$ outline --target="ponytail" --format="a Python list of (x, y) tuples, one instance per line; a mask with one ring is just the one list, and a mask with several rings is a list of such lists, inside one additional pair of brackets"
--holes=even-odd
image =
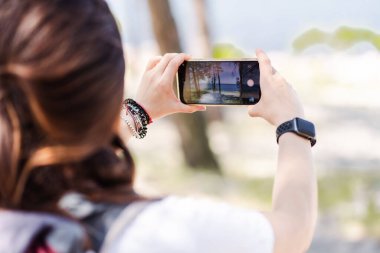
[(125, 63), (121, 37), (113, 16), (104, 0), (80, 1), (72, 0), (39, 1), (9, 0), (0, 0), (0, 88), (0, 207), (5, 208), (59, 212), (56, 204), (65, 193), (76, 191), (95, 201), (126, 203), (139, 197), (133, 192), (134, 165), (130, 154), (116, 132), (114, 125), (120, 112), (124, 90)]

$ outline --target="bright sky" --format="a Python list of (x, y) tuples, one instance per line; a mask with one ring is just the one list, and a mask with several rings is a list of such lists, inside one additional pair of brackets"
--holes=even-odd
[[(251, 53), (255, 47), (259, 47), (269, 50), (290, 50), (293, 39), (306, 30), (313, 27), (319, 28), (330, 32), (342, 25), (347, 25), (356, 27), (371, 28), (380, 34), (380, 0), (290, 0), (286, 1), (272, 0), (259, 1), (255, 0), (207, 0), (208, 19), (213, 43), (228, 42)], [(115, 13), (123, 25), (123, 32), (126, 43), (135, 46), (154, 41), (150, 26), (149, 14), (146, 0), (109, 0)], [(191, 47), (197, 29), (196, 16), (193, 9), (192, 0), (170, 0), (173, 12), (178, 25), (183, 45), (186, 51)]]
[(232, 84), (236, 85), (236, 78), (237, 78), (239, 74), (238, 69), (234, 63), (229, 62), (225, 62), (221, 64), (223, 70), (220, 74), (221, 82), (224, 84)]

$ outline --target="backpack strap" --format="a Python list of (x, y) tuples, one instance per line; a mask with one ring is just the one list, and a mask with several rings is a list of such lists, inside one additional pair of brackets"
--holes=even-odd
[(89, 201), (85, 196), (77, 193), (72, 193), (66, 195), (60, 202), (60, 207), (65, 210), (73, 216), (80, 220), (86, 231), (91, 241), (92, 247), (95, 252), (107, 253), (113, 251), (109, 249), (121, 235), (125, 228), (131, 224), (135, 219), (148, 205), (157, 201), (162, 200), (162, 198), (158, 198), (133, 202), (126, 204), (97, 203)]
[(131, 204), (121, 212), (114, 222), (107, 234), (103, 243), (100, 253), (104, 253), (111, 252), (111, 248), (114, 244), (121, 236), (124, 229), (129, 226), (142, 211), (149, 205), (160, 199), (155, 199), (153, 200), (149, 200), (139, 201)]
[(30, 212), (11, 210), (2, 210), (0, 213), (0, 252), (15, 253), (24, 253), (43, 246), (56, 252), (67, 253), (84, 253), (84, 229), (72, 221), (62, 217), (46, 213), (38, 212)]

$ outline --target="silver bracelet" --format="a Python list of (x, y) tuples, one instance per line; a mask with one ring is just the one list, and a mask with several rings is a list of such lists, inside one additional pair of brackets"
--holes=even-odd
[(128, 116), (131, 117), (125, 108), (124, 107), (121, 111), (120, 115), (123, 121), (127, 124), (131, 131), (133, 136), (136, 138), (140, 138), (140, 136), (137, 131), (135, 127), (134, 127), (130, 121), (127, 116), (127, 112), (128, 114)]

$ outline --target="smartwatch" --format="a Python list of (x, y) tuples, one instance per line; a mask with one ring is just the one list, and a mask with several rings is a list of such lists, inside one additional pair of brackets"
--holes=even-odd
[(287, 121), (278, 126), (277, 131), (276, 129), (277, 144), (279, 141), (279, 139), (281, 135), (288, 132), (292, 132), (302, 137), (307, 139), (311, 141), (311, 146), (314, 146), (316, 142), (316, 136), (314, 124), (310, 122), (300, 118), (295, 118), (289, 121)]

